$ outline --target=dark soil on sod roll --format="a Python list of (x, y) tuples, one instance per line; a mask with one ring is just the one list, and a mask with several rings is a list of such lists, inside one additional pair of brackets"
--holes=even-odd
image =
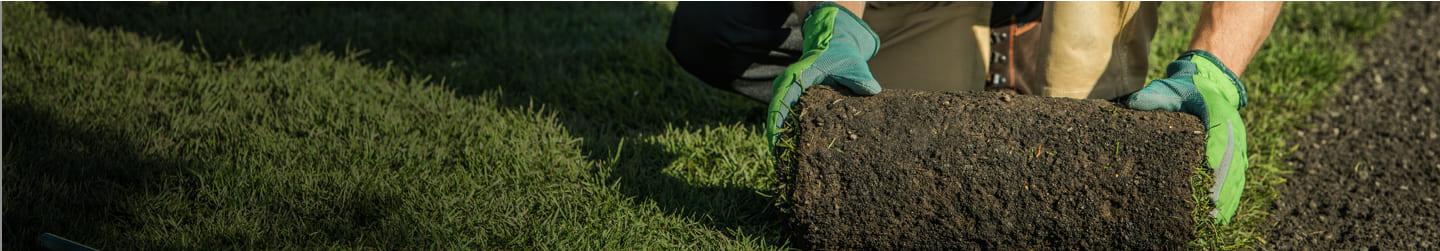
[(802, 247), (824, 249), (1076, 248), (1093, 247), (1128, 249), (1178, 249), (1194, 237), (1192, 214), (1196, 207), (1190, 186), (1195, 170), (1202, 166), (1203, 130), (1195, 117), (1181, 113), (1130, 110), (1107, 101), (1021, 96), (1003, 92), (945, 93), (889, 89), (876, 96), (859, 97), (818, 86), (807, 91), (796, 108), (783, 144), (794, 146), (782, 153), (779, 175), (789, 201), (791, 230)]
[(1294, 170), (1280, 188), (1284, 194), (1276, 204), (1269, 240), (1273, 249), (1341, 250), (1370, 249), (1431, 250), (1440, 248), (1440, 155), (1440, 107), (1440, 33), (1440, 6), (1433, 3), (1405, 3), (1405, 13), (1361, 50), (1367, 66), (1310, 118), (1308, 130), (1297, 131), (1296, 152), (1289, 161)]

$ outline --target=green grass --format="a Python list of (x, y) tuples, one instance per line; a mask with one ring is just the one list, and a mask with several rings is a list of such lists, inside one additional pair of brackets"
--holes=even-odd
[[(1212, 225), (1208, 213), (1211, 208), (1207, 203), (1195, 213), (1197, 239), (1191, 242), (1191, 249), (1252, 249), (1264, 244), (1271, 209), (1279, 194), (1275, 187), (1284, 182), (1283, 174), (1290, 170), (1284, 159), (1295, 150), (1287, 143), (1295, 130), (1307, 126), (1304, 119), (1360, 67), (1357, 46), (1379, 32), (1383, 25), (1398, 14), (1399, 7), (1389, 3), (1317, 3), (1298, 2), (1287, 3), (1270, 36), (1242, 78), (1248, 92), (1248, 105), (1242, 111), (1248, 130), (1250, 166), (1247, 170), (1246, 189), (1233, 223), (1225, 226)], [(1161, 24), (1152, 46), (1150, 78), (1162, 77), (1165, 64), (1187, 48), (1192, 27), (1198, 19), (1200, 5), (1195, 3), (1166, 3), (1160, 10)], [(1197, 169), (1193, 187), (1195, 201), (1208, 202), (1208, 188), (1213, 181), (1207, 170)]]
[[(5, 2), (4, 6), (4, 246), (25, 247), (41, 232), (50, 232), (105, 249), (198, 249), (220, 246), (249, 249), (296, 248), (660, 249), (710, 247), (729, 249), (782, 249), (788, 247), (774, 203), (773, 165), (756, 118), (760, 104), (704, 86), (673, 65), (663, 46), (671, 6), (641, 3), (349, 3), (150, 3), (98, 4)], [(1194, 247), (1247, 247), (1256, 244), (1287, 153), (1285, 133), (1356, 65), (1353, 46), (1376, 29), (1390, 10), (1371, 3), (1342, 8), (1327, 4), (1291, 4), (1275, 34), (1246, 77), (1253, 93), (1246, 114), (1252, 133), (1252, 170), (1239, 224), (1218, 228), (1207, 226)], [(1196, 12), (1168, 3), (1152, 59), (1158, 66), (1179, 52)]]
[(759, 130), (745, 118), (757, 106), (742, 98), (703, 87), (672, 66), (662, 45), (667, 14), (663, 7), (643, 4), (520, 3), (498, 4), (168, 4), (78, 5), (5, 3), (5, 243), (12, 246), (24, 245), (40, 232), (51, 232), (99, 247), (125, 249), (200, 249), (211, 245), (266, 249), (282, 247), (477, 248), (675, 248), (692, 247), (777, 248), (786, 243), (777, 237), (777, 219), (764, 194), (771, 179)]

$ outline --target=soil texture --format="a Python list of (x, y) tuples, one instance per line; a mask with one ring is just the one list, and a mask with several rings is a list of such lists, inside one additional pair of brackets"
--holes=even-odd
[(1071, 249), (1089, 247), (1112, 249), (1181, 249), (1193, 236), (1191, 179), (1195, 169), (1202, 167), (1203, 130), (1195, 117), (1183, 113), (1133, 111), (1106, 101), (1023, 96), (1002, 92), (945, 93), (888, 89), (876, 96), (859, 97), (818, 86), (801, 98), (787, 136), (794, 148), (782, 155), (780, 179), (787, 186), (791, 209), (790, 224), (801, 246), (817, 249)]
[(1440, 117), (1435, 109), (1440, 102), (1440, 40), (1440, 5), (1428, 3), (1407, 3), (1405, 16), (1398, 18), (1380, 35), (1361, 49), (1367, 67), (1327, 102), (1325, 108), (1312, 115), (1307, 130), (1297, 131), (1296, 152), (1289, 161), (1295, 169), (1280, 188), (1284, 195), (1276, 204), (1269, 240), (1273, 249), (1339, 250), (1369, 249), (1440, 250), (1440, 175)]

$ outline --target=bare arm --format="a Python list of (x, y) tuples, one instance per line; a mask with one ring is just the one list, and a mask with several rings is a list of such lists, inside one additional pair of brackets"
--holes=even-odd
[[(837, 4), (853, 13), (857, 18), (863, 18), (863, 13), (865, 9), (865, 1), (836, 1)], [(795, 13), (803, 20), (808, 15), (808, 11), (815, 6), (819, 2), (809, 1), (795, 1), (793, 4)]]
[(1203, 10), (1190, 44), (1190, 49), (1199, 49), (1207, 51), (1215, 55), (1232, 71), (1237, 75), (1242, 75), (1246, 69), (1248, 64), (1268, 36), (1282, 6), (1281, 2), (1206, 2), (1203, 6)]

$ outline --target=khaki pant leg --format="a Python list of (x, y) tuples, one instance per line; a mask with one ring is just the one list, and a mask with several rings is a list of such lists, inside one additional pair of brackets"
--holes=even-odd
[(1040, 70), (1034, 83), (1041, 86), (1030, 86), (1040, 95), (1056, 97), (1111, 99), (1137, 91), (1144, 86), (1148, 67), (1149, 43), (1156, 30), (1158, 2), (1045, 2), (1042, 20)]
[(988, 23), (992, 4), (986, 2), (929, 3), (925, 2), (886, 3), (872, 2), (867, 5), (863, 18), (879, 36), (881, 43), (879, 51), (869, 62), (872, 71), (883, 88), (948, 91), (983, 90), (989, 60), (990, 42)]

